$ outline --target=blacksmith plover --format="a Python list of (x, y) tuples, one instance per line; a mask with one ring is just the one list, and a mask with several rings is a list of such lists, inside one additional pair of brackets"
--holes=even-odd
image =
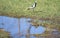
[(28, 10), (33, 9), (33, 12), (35, 7), (36, 7), (37, 3), (37, 2), (36, 0), (31, 7), (28, 7)]

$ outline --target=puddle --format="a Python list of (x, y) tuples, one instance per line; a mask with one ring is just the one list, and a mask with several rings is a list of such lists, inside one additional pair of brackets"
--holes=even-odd
[[(19, 32), (18, 28), (19, 30), (18, 25), (18, 18), (13, 18), (4, 16), (0, 16), (0, 28), (4, 28), (6, 31), (10, 32), (13, 37), (14, 35), (14, 38), (18, 38), (19, 37), (18, 34), (18, 30)], [(30, 34), (43, 34), (45, 31), (45, 27), (41, 26), (40, 26), (37, 28), (35, 28), (35, 27), (30, 24), (32, 23), (27, 22), (33, 19), (29, 18), (26, 18), (22, 17), (24, 18), (20, 18), (20, 33), (24, 35), (25, 36), (20, 37), (22, 38), (26, 38), (25, 35), (28, 34), (28, 31), (27, 31), (31, 25), (30, 32)], [(40, 22), (43, 22), (41, 19)], [(33, 38), (35, 37), (30, 37)]]

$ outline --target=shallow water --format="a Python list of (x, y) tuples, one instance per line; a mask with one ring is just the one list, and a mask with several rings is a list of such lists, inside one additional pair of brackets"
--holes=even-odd
[[(18, 34), (18, 18), (7, 17), (5, 16), (0, 16), (0, 28), (4, 28), (6, 31), (10, 32), (13, 37), (14, 35), (14, 38), (18, 38), (17, 37), (19, 38), (17, 34)], [(31, 25), (30, 34), (41, 34), (45, 32), (45, 30), (43, 26), (39, 26), (37, 29), (28, 22), (29, 20), (30, 22), (31, 18), (26, 18), (22, 17), (24, 18), (20, 18), (20, 33), (24, 35), (24, 36), (21, 37), (24, 38), (25, 38), (25, 36), (27, 33), (27, 31)], [(34, 36), (31, 36), (31, 38), (34, 38)]]
[[(28, 30), (30, 26), (31, 27), (30, 30), (30, 34), (42, 34), (46, 31), (45, 28), (46, 27), (41, 26), (37, 27), (37, 28), (31, 25), (28, 21), (31, 21), (33, 19), (29, 18), (23, 18), (25, 17), (21, 18), (20, 19), (20, 34), (21, 32), (22, 36), (17, 35), (19, 34), (18, 31), (19, 31), (18, 24), (18, 18), (14, 18), (5, 16), (0, 16), (0, 28), (4, 28), (6, 32), (7, 31), (11, 33), (11, 37), (12, 36), (15, 38), (26, 38), (26, 34), (28, 34)], [(52, 34), (60, 34), (60, 32), (56, 31), (57, 32), (52, 32)], [(30, 36), (30, 38), (37, 38), (34, 36)], [(44, 20), (38, 20), (42, 23)], [(42, 38), (46, 38), (44, 37), (39, 37)], [(51, 22), (51, 21), (50, 20), (50, 22)]]

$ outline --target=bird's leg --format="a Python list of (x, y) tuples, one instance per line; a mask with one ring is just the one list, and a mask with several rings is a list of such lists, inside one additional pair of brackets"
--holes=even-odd
[(33, 7), (33, 11), (34, 13), (34, 9)]

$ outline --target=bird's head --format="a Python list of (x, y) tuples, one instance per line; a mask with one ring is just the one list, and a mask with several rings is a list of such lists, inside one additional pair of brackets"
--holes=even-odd
[(37, 1), (35, 1), (35, 4), (37, 4)]

